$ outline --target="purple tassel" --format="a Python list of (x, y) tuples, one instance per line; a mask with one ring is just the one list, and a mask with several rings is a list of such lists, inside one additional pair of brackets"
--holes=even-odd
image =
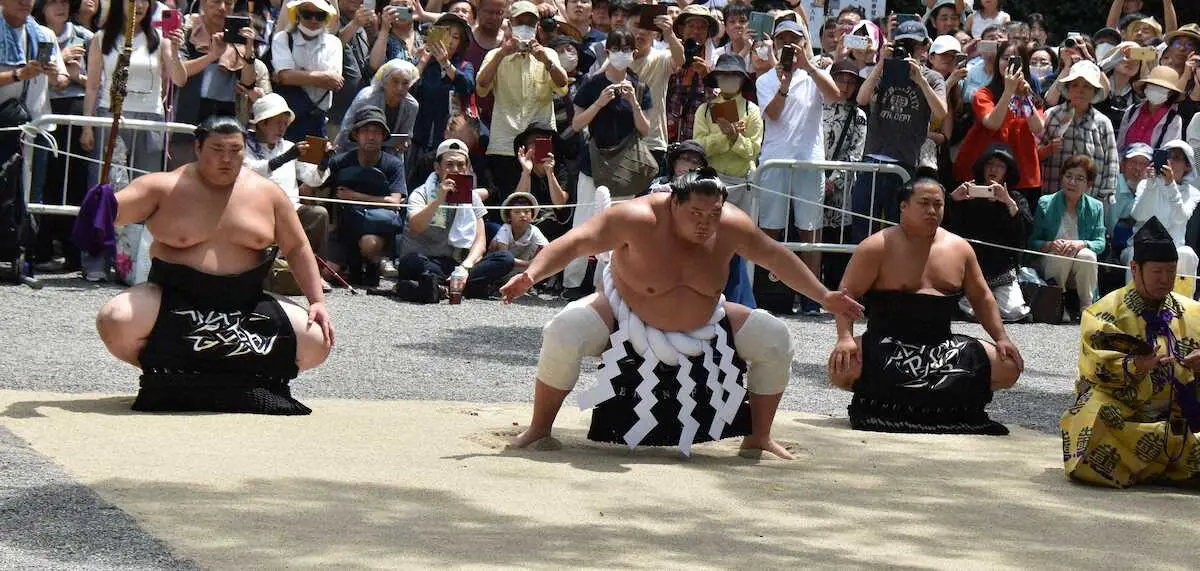
[(72, 241), (80, 250), (85, 251), (94, 256), (106, 255), (110, 256), (115, 254), (116, 246), (116, 237), (115, 222), (118, 205), (111, 184), (103, 184), (91, 188), (82, 202), (72, 230)]
[[(1173, 365), (1168, 370), (1168, 377), (1172, 384), (1174, 391), (1174, 399), (1179, 406), (1182, 414), (1187, 421), (1190, 431), (1200, 430), (1200, 402), (1197, 398), (1194, 388), (1195, 384), (1184, 384), (1176, 378)], [(1169, 310), (1164, 309), (1159, 311), (1146, 310), (1142, 316), (1147, 322), (1147, 339), (1153, 341), (1159, 334), (1167, 337), (1167, 347), (1168, 351), (1178, 363), (1182, 363), (1185, 356), (1179, 353), (1177, 341), (1169, 326), (1173, 316)]]

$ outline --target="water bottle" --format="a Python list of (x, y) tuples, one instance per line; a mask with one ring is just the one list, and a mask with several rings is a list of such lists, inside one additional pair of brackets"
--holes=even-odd
[(449, 290), (448, 295), (449, 299), (449, 303), (453, 305), (461, 303), (463, 292), (468, 276), (468, 270), (459, 264), (452, 273), (449, 280)]

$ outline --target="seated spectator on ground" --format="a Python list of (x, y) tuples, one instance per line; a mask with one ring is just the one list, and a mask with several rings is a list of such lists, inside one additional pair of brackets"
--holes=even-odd
[(413, 190), (408, 199), (408, 224), (400, 243), (397, 276), (396, 293), (401, 299), (422, 303), (436, 303), (446, 295), (446, 280), (460, 266), (469, 272), (462, 296), (469, 298), (486, 298), (501, 284), (501, 280), (511, 272), (514, 265), (514, 255), (505, 249), (486, 254), (486, 237), (483, 219), (486, 211), (479, 196), (473, 192), (462, 194), (455, 181), (456, 175), (466, 175), (470, 170), (469, 151), (466, 144), (456, 139), (448, 139), (438, 146), (435, 169), (424, 184)]
[[(1178, 250), (1179, 265), (1178, 274), (1183, 275), (1195, 275), (1200, 260), (1194, 250), (1186, 244), (1186, 230), (1188, 222), (1200, 201), (1200, 191), (1197, 187), (1193, 164), (1194, 150), (1182, 140), (1174, 140), (1163, 146), (1169, 153), (1167, 163), (1156, 171), (1154, 165), (1148, 168), (1145, 179), (1140, 184), (1130, 213), (1135, 221), (1135, 232), (1152, 217), (1156, 217), (1174, 239)], [(1123, 263), (1127, 263), (1136, 254), (1128, 249), (1122, 256)]]
[[(513, 255), (513, 268), (502, 280), (507, 281), (511, 276), (525, 270), (540, 250), (549, 244), (549, 240), (534, 223), (539, 218), (539, 205), (537, 200), (532, 194), (518, 191), (507, 198), (502, 206), (506, 208), (500, 212), (504, 222), (488, 247), (488, 252), (507, 251)], [(516, 208), (522, 206), (528, 208)]]
[(1123, 156), (1122, 169), (1122, 176), (1118, 177), (1117, 191), (1105, 206), (1105, 227), (1109, 236), (1110, 255), (1119, 256), (1126, 247), (1129, 238), (1133, 235), (1135, 222), (1132, 216), (1132, 208), (1139, 185), (1145, 179), (1153, 157), (1153, 150), (1148, 144), (1136, 143), (1127, 148)]
[(722, 54), (705, 80), (708, 86), (718, 88), (718, 94), (708, 103), (701, 104), (695, 116), (694, 137), (704, 147), (709, 163), (729, 189), (729, 195), (726, 201), (749, 213), (751, 209), (751, 195), (745, 185), (751, 171), (755, 166), (761, 147), (763, 130), (763, 120), (758, 105), (748, 102), (741, 94), (749, 78), (743, 57), (733, 54)]
[[(560, 176), (565, 170), (560, 171), (555, 151), (559, 148), (560, 141), (557, 133), (545, 122), (534, 122), (514, 140), (515, 153), (522, 167), (522, 174), (516, 189), (516, 193), (527, 193), (535, 197), (535, 205), (546, 204), (561, 207), (569, 201), (569, 193), (560, 182)], [(550, 208), (534, 218), (534, 223), (548, 239), (553, 240), (566, 233), (571, 227), (569, 209)], [(538, 160), (538, 147), (548, 138), (550, 151)], [(501, 217), (506, 213), (502, 209)]]
[(520, 166), (513, 153), (512, 143), (514, 138), (532, 123), (540, 120), (556, 126), (552, 96), (567, 93), (567, 74), (559, 62), (557, 52), (538, 43), (535, 37), (540, 16), (537, 6), (526, 0), (519, 0), (511, 5), (509, 12), (511, 29), (500, 46), (487, 53), (477, 75), (477, 94), (484, 97), (494, 94), (494, 102), (487, 155), (488, 166), (494, 187), (490, 189), (488, 204), (497, 205), (515, 189), (520, 176)]
[(1042, 257), (1042, 275), (1047, 281), (1053, 280), (1065, 290), (1072, 280), (1082, 309), (1094, 302), (1098, 277), (1098, 267), (1095, 263), (1106, 248), (1103, 220), (1103, 204), (1086, 193), (1098, 175), (1095, 163), (1085, 156), (1078, 155), (1068, 159), (1064, 166), (1061, 191), (1040, 197), (1029, 244), (1031, 249), (1067, 258)]
[(378, 285), (380, 275), (384, 270), (382, 264), (391, 251), (394, 239), (404, 228), (404, 218), (398, 209), (405, 201), (404, 167), (399, 158), (383, 152), (382, 147), (388, 133), (384, 111), (378, 107), (368, 106), (358, 110), (350, 127), (350, 138), (356, 145), (355, 150), (340, 153), (330, 163), (330, 181), (326, 185), (335, 189), (335, 197), (341, 200), (376, 203), (381, 206), (344, 205), (337, 233), (338, 242), (344, 250), (338, 261), (349, 268), (350, 281), (373, 287)]
[(309, 136), (325, 136), (327, 113), (331, 107), (334, 93), (343, 87), (342, 65), (343, 47), (339, 38), (328, 31), (327, 21), (337, 17), (336, 9), (325, 0), (291, 0), (286, 5), (293, 24), (290, 28), (274, 33), (271, 50), (275, 91), (284, 97), (298, 118), (289, 127), (285, 137), (294, 142)]
[(272, 93), (258, 99), (253, 107), (254, 137), (247, 137), (245, 163), (246, 167), (276, 183), (288, 196), (296, 210), (314, 254), (322, 259), (328, 256), (329, 213), (323, 205), (301, 203), (301, 196), (313, 196), (315, 188), (321, 187), (328, 175), (328, 167), (323, 160), (319, 165), (297, 160), (310, 150), (306, 141), (295, 144), (282, 138), (288, 126), (294, 119), (294, 115), (280, 95)]
[[(353, 151), (356, 145), (350, 136), (351, 128), (359, 111), (367, 107), (376, 107), (384, 111), (387, 126), (386, 133), (389, 138), (391, 135), (412, 136), (419, 109), (419, 103), (409, 90), (417, 78), (417, 68), (407, 61), (396, 59), (388, 62), (375, 73), (370, 86), (358, 93), (345, 116), (342, 126), (335, 141), (335, 148), (340, 152)], [(394, 148), (386, 149), (403, 163), (409, 142), (405, 141)]]
[(1061, 416), (1065, 476), (1083, 482), (1121, 488), (1144, 483), (1195, 481), (1200, 472), (1200, 445), (1195, 433), (1200, 421), (1194, 411), (1200, 408), (1194, 389), (1200, 356), (1192, 336), (1200, 326), (1200, 304), (1174, 291), (1178, 252), (1174, 239), (1153, 217), (1133, 236), (1134, 257), (1130, 265), (1133, 283), (1110, 293), (1085, 311), (1081, 327), (1081, 347), (1074, 403)]
[[(900, 190), (900, 225), (884, 229), (861, 242), (853, 254), (840, 288), (846, 295), (863, 299), (868, 311), (867, 329), (859, 339), (854, 336), (853, 320), (837, 315), (837, 341), (828, 363), (831, 382), (837, 387), (855, 392), (848, 411), (854, 429), (891, 432), (1008, 434), (1008, 428), (989, 419), (985, 409), (995, 391), (1013, 386), (1024, 368), (1021, 355), (1006, 334), (1001, 317), (969, 243), (940, 227), (945, 189), (933, 178), (920, 177)], [(957, 309), (957, 297), (965, 292), (978, 319), (995, 343), (951, 333), (951, 321)]]
[[(959, 186), (949, 195), (946, 228), (964, 238), (1023, 250), (1032, 228), (1033, 216), (1023, 195), (1015, 190), (1021, 178), (1020, 168), (1009, 147), (999, 142), (988, 148), (975, 162), (973, 179)], [(1030, 310), (1017, 283), (1017, 272), (1020, 267), (1020, 254), (1014, 250), (991, 247), (975, 243), (971, 244), (984, 277), (997, 303), (1002, 320), (1009, 322), (1021, 321), (1029, 315)], [(967, 299), (961, 299), (959, 305), (961, 310), (968, 315), (974, 317)]]

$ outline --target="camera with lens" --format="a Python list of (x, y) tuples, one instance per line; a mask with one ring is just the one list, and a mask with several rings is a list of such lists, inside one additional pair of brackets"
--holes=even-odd
[(1077, 47), (1076, 39), (1072, 38), (1067, 38), (1064, 43), (1064, 47), (1073, 49)]
[(554, 34), (558, 27), (558, 23), (554, 17), (548, 16), (540, 19), (539, 26), (542, 31), (547, 34)]
[(892, 52), (892, 58), (899, 60), (904, 60), (909, 58), (911, 54), (907, 46), (901, 45), (894, 45)]

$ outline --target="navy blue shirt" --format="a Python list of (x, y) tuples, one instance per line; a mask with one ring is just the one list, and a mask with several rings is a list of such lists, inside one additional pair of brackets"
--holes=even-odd
[(357, 150), (342, 153), (334, 157), (329, 164), (330, 174), (327, 184), (332, 185), (337, 179), (337, 173), (342, 169), (359, 166), (373, 166), (383, 172), (389, 183), (387, 189), (362, 188), (357, 190), (366, 194), (385, 197), (397, 193), (403, 196), (407, 196), (407, 189), (403, 162), (397, 157), (387, 153), (381, 153), (379, 161), (374, 165), (359, 165)]
[[(637, 134), (632, 106), (621, 96), (612, 100), (599, 111), (588, 126), (589, 133), (593, 141), (601, 148), (614, 147), (620, 143), (631, 133)], [(599, 73), (585, 80), (576, 93), (573, 104), (582, 109), (587, 109), (597, 101), (604, 89), (613, 84), (604, 73)], [(640, 105), (643, 112), (648, 112), (652, 107), (652, 99), (650, 90), (640, 88), (640, 82), (633, 72), (627, 72), (628, 79), (640, 97)], [(580, 171), (591, 177), (591, 169), (589, 153), (583, 151), (580, 158)]]

